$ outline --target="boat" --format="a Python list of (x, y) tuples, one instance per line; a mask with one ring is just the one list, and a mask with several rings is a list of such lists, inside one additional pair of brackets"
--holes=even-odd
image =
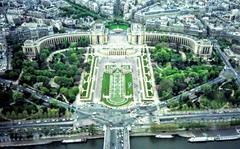
[(87, 141), (87, 139), (85, 138), (82, 138), (78, 139), (70, 139), (62, 140), (63, 145), (64, 144), (69, 143), (86, 143)]
[(189, 139), (187, 140), (190, 142), (202, 142), (217, 141), (227, 141), (240, 139), (240, 135), (235, 135), (223, 136), (217, 135), (219, 136), (211, 137), (204, 136), (202, 137), (192, 137)]
[(235, 140), (240, 139), (240, 135), (233, 135), (227, 136), (223, 136), (217, 135), (219, 136), (215, 137), (215, 140), (218, 141), (222, 141)]
[(209, 137), (203, 136), (205, 137), (192, 137), (188, 139), (188, 141), (193, 143), (196, 142), (206, 142), (215, 141), (215, 138), (213, 137)]
[(163, 134), (165, 135), (158, 134), (160, 135), (157, 135), (154, 137), (159, 138), (169, 139), (175, 137), (172, 135)]

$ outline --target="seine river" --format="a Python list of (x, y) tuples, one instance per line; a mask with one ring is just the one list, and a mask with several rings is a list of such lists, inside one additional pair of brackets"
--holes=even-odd
[[(131, 149), (240, 149), (240, 140), (234, 141), (215, 142), (199, 143), (188, 143), (186, 139), (184, 138), (177, 137), (173, 139), (157, 139), (153, 137), (134, 137), (132, 138), (131, 139)], [(13, 149), (19, 148), (24, 149), (102, 149), (103, 145), (103, 139), (97, 139), (95, 140), (90, 140), (85, 144), (67, 144), (55, 143), (48, 145), (25, 147), (17, 147)]]

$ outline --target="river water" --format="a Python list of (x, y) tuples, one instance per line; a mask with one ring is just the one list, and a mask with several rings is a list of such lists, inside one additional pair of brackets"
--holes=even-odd
[[(132, 137), (131, 140), (131, 149), (240, 149), (240, 140), (232, 141), (215, 142), (199, 143), (191, 143), (187, 142), (187, 139), (179, 137), (177, 137), (173, 139), (157, 139), (153, 137)], [(67, 144), (55, 143), (47, 145), (38, 146), (24, 147), (16, 147), (11, 149), (62, 149), (102, 149), (103, 145), (103, 139), (96, 139), (94, 140), (88, 140), (88, 142), (84, 144)]]

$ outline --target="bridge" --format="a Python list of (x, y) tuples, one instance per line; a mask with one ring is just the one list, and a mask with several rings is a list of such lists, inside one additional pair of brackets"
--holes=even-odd
[(104, 142), (103, 149), (130, 149), (130, 144), (129, 127), (112, 127), (104, 126), (104, 132), (105, 130), (104, 137)]

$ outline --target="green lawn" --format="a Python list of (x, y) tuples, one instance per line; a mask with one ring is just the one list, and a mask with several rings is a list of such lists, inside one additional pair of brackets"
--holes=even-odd
[(83, 89), (86, 90), (87, 90), (88, 84), (88, 82), (86, 82), (85, 84), (84, 82)]
[(109, 29), (115, 29), (119, 28), (125, 30), (126, 30), (130, 27), (127, 25), (120, 25), (122, 24), (119, 25), (113, 24), (109, 26)]
[[(123, 67), (127, 70), (126, 66), (121, 66), (121, 68), (115, 68), (109, 66), (104, 69), (112, 69), (114, 70), (112, 74), (106, 73), (103, 74), (102, 87), (102, 92), (101, 90), (102, 98), (102, 102), (109, 106), (118, 107), (128, 104), (133, 100), (131, 96), (131, 98), (125, 98), (125, 94), (126, 95), (128, 96), (133, 94), (132, 74), (131, 73), (123, 74), (121, 70)], [(103, 95), (110, 96), (110, 98), (103, 98)], [(111, 86), (111, 92), (109, 91), (110, 89)]]
[(85, 97), (87, 92), (85, 91), (83, 91), (81, 95), (81, 96)]
[(133, 93), (133, 86), (132, 82), (133, 84), (132, 75), (133, 74), (129, 73), (125, 75), (125, 85), (126, 95), (129, 96), (127, 95), (132, 95)]
[(109, 95), (110, 80), (110, 74), (106, 73), (103, 74), (102, 87), (102, 95)]

